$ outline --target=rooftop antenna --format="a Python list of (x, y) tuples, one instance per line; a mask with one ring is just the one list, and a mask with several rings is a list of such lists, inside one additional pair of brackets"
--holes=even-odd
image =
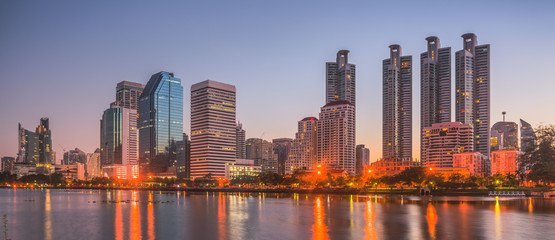
[(506, 112), (504, 111), (502, 112), (503, 118), (503, 122), (505, 122), (505, 118)]

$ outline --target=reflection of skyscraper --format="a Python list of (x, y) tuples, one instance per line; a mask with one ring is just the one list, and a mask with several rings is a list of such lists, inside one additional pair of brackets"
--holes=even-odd
[(144, 176), (150, 172), (155, 174), (167, 171), (169, 167), (175, 167), (176, 161), (175, 142), (183, 140), (183, 88), (181, 85), (181, 79), (174, 77), (173, 73), (166, 72), (162, 71), (153, 75), (148, 82), (139, 100), (139, 154), (141, 175)]
[(356, 98), (356, 65), (348, 62), (348, 58), (349, 50), (340, 50), (337, 54), (336, 62), (326, 62), (326, 103), (328, 103), (339, 100), (346, 100), (350, 102), (355, 106)]
[(191, 178), (202, 177), (208, 174), (214, 176), (225, 177), (225, 164), (229, 162), (234, 162), (236, 158), (236, 91), (235, 86), (210, 80), (191, 85)]
[(520, 125), (521, 123), (520, 130), (520, 134), (521, 138), (520, 139), (520, 143), (521, 151), (525, 152), (529, 149), (534, 146), (536, 140), (536, 136), (532, 127), (529, 123), (521, 119), (520, 120)]
[(390, 45), (390, 58), (383, 60), (383, 154), (383, 158), (412, 158), (412, 56), (402, 56), (402, 50), (400, 45)]
[(355, 174), (355, 107), (348, 101), (344, 100), (340, 100), (326, 104), (321, 109), (317, 126), (317, 143), (317, 164), (325, 165), (327, 168), (345, 170), (351, 174)]
[(472, 125), (474, 133), (474, 150), (483, 154), (489, 157), (490, 131), (490, 44), (478, 45), (476, 35), (469, 33), (463, 35), (463, 49), (456, 52), (456, 102), (455, 111), (456, 121)]

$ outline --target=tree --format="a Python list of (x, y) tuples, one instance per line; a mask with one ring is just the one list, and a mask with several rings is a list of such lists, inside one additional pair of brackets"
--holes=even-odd
[(539, 181), (548, 184), (555, 182), (555, 126), (550, 125), (548, 126), (541, 126), (535, 131), (537, 139), (529, 139), (528, 143), (531, 147), (524, 149), (524, 153), (520, 157), (520, 161), (519, 172), (522, 173), (529, 171), (527, 175), (527, 179), (535, 181)]
[(426, 174), (426, 172), (424, 168), (420, 167), (413, 167), (404, 170), (398, 174), (396, 176), (397, 180), (404, 183), (409, 186), (414, 186), (412, 185), (417, 184), (419, 185), (424, 181)]

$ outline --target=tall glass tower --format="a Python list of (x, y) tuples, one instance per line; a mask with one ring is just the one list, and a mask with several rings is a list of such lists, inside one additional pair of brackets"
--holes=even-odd
[(175, 142), (183, 140), (183, 88), (181, 84), (181, 79), (174, 77), (173, 73), (166, 72), (162, 71), (153, 75), (148, 82), (139, 100), (139, 148), (140, 174), (142, 176), (167, 172), (169, 167), (175, 167), (177, 162), (176, 146)]

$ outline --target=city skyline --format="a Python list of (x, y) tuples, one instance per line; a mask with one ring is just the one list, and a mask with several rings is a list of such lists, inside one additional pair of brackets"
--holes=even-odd
[[(496, 28), (496, 34), (486, 30), (504, 21), (509, 26), (512, 20), (507, 16), (498, 20), (490, 19), (486, 28), (473, 21), (451, 23), (453, 28), (443, 25), (410, 31), (409, 36), (390, 32), (373, 35), (357, 33), (363, 40), (333, 38), (311, 46), (310, 35), (304, 40), (285, 39), (289, 44), (262, 43), (265, 38), (246, 34), (257, 39), (249, 48), (239, 43), (243, 38), (236, 35), (226, 45), (215, 47), (219, 41), (200, 47), (210, 58), (196, 58), (197, 51), (180, 49), (178, 42), (168, 41), (169, 47), (155, 46), (144, 55), (135, 52), (145, 43), (141, 42), (106, 56), (122, 62), (136, 58), (152, 58), (152, 60), (132, 61), (135, 66), (102, 63), (103, 59), (100, 54), (84, 51), (82, 55), (75, 55), (69, 51), (88, 46), (96, 47), (104, 55), (106, 50), (122, 45), (114, 44), (106, 46), (96, 45), (84, 39), (76, 38), (68, 46), (70, 50), (62, 51), (49, 63), (38, 65), (42, 57), (50, 57), (48, 47), (59, 49), (66, 46), (63, 41), (58, 44), (48, 43), (68, 34), (83, 31), (75, 28), (69, 32), (38, 37), (42, 42), (35, 42), (18, 30), (2, 24), (2, 30), (11, 36), (14, 31), (24, 38), (18, 44), (10, 37), (3, 40), (0, 46), (7, 53), (0, 58), (0, 69), (3, 73), (1, 96), (3, 116), (0, 131), (4, 137), (0, 143), (0, 155), (15, 157), (17, 148), (17, 123), (21, 122), (23, 126), (36, 126), (36, 120), (46, 116), (50, 119), (53, 147), (59, 161), (63, 154), (62, 147), (66, 149), (79, 148), (90, 154), (98, 147), (98, 120), (107, 103), (113, 100), (113, 85), (124, 80), (145, 84), (152, 73), (167, 70), (182, 78), (184, 90), (193, 84), (210, 78), (237, 86), (238, 109), (237, 120), (243, 122), (248, 138), (264, 135), (264, 139), (293, 138), (296, 131), (296, 121), (308, 116), (316, 116), (323, 101), (324, 84), (323, 63), (333, 61), (333, 54), (342, 49), (350, 50), (349, 61), (357, 64), (357, 144), (365, 144), (371, 151), (370, 161), (375, 161), (381, 154), (381, 60), (387, 57), (387, 45), (401, 43), (405, 55), (417, 56), (425, 50), (424, 39), (429, 36), (439, 36), (443, 46), (451, 46), (454, 52), (460, 50), (461, 34), (472, 32), (479, 36), (480, 43), (492, 44), (491, 69), (492, 76), (491, 105), (491, 124), (501, 120), (501, 111), (508, 111), (507, 120), (515, 122), (522, 118), (536, 127), (540, 123), (553, 124), (554, 114), (542, 111), (539, 102), (548, 102), (554, 99), (547, 91), (553, 85), (548, 76), (536, 75), (529, 76), (531, 72), (539, 72), (550, 63), (545, 58), (555, 52), (555, 47), (542, 45), (542, 57), (529, 49), (514, 48), (521, 42), (538, 45), (554, 37), (552, 32), (534, 32), (535, 39), (524, 38), (529, 30), (514, 22), (512, 29)], [(527, 28), (541, 28), (541, 23), (552, 22), (553, 17), (540, 14), (533, 15), (533, 11), (542, 11), (542, 7), (523, 5), (504, 10), (527, 13), (528, 21), (537, 21), (537, 25)], [(413, 111), (412, 121), (413, 157), (419, 157), (420, 111)], [(418, 67), (413, 67), (412, 108), (419, 109), (420, 81)], [(184, 97), (183, 131), (189, 135), (189, 99)], [(355, 24), (361, 31), (379, 32), (380, 27), (361, 21)], [(260, 68), (255, 74), (234, 71), (238, 66), (247, 64)], [(173, 49), (177, 52), (167, 59), (151, 51)], [(38, 19), (30, 19), (25, 22), (17, 22), (16, 26), (38, 25)], [(14, 14), (1, 9), (3, 22)], [(76, 94), (66, 90), (74, 87), (88, 90)], [(32, 53), (42, 55), (37, 59), (22, 59)], [(514, 92), (530, 93), (522, 98), (515, 99)], [(28, 91), (25, 99), (16, 94), (22, 89)], [(291, 68), (302, 62), (305, 67), (300, 71)], [(90, 15), (77, 23), (90, 24)], [(226, 61), (234, 58), (238, 61), (228, 67)], [(295, 20), (300, 17), (300, 10), (293, 10)], [(49, 17), (44, 24), (57, 22), (55, 18)], [(320, 36), (318, 28), (307, 32)], [(304, 91), (289, 91), (296, 85)], [(55, 11), (63, 18), (72, 15)], [(273, 115), (268, 125), (267, 114), (282, 113)], [(106, 10), (112, 20), (116, 14)], [(72, 57), (76, 63), (66, 66)], [(33, 13), (33, 6), (27, 6), (31, 11), (22, 15)], [(353, 19), (370, 20), (352, 15)], [(270, 30), (281, 26), (270, 24)], [(420, 64), (415, 56), (413, 66)], [(529, 79), (524, 87), (521, 79)], [(174, 25), (162, 25), (163, 30)], [(63, 69), (68, 77), (58, 73)], [(521, 53), (520, 58), (509, 57)], [(454, 86), (450, 94), (454, 100)], [(290, 31), (301, 31), (297, 26)], [(513, 35), (518, 30), (523, 36)], [(126, 25), (122, 19), (116, 23)], [(284, 50), (290, 50), (291, 54), (284, 54)], [(408, 24), (423, 23), (419, 20)], [(306, 25), (313, 21), (301, 21)], [(452, 76), (451, 81), (453, 87), (455, 80)], [(309, 7), (301, 4), (300, 9)], [(263, 18), (268, 25), (269, 18)], [(237, 21), (248, 20), (240, 17)], [(138, 13), (142, 8), (134, 8)], [(252, 13), (249, 17), (259, 16)], [(200, 34), (204, 30), (196, 29)]]

